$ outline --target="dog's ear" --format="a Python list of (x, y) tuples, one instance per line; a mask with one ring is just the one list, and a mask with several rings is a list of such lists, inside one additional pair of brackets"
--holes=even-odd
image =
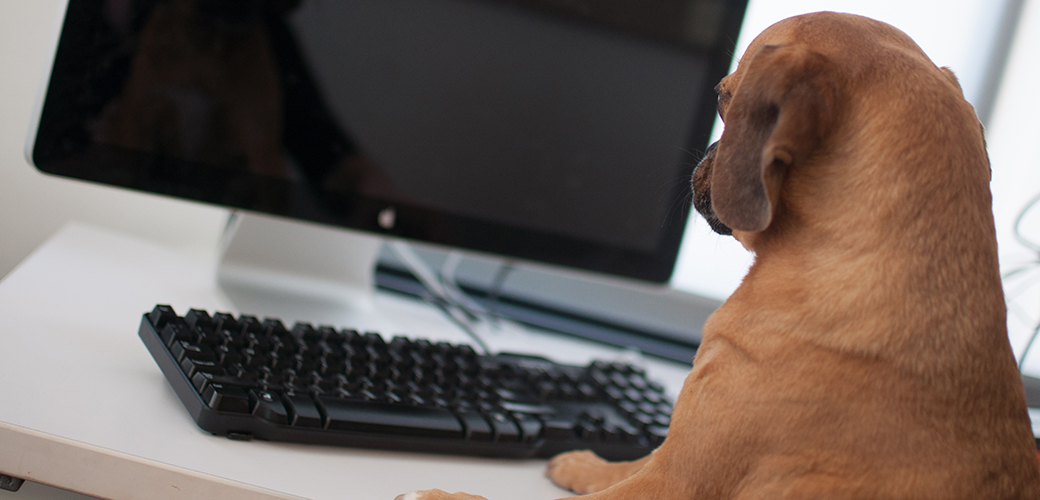
[(804, 160), (816, 150), (833, 120), (838, 89), (833, 63), (824, 56), (799, 45), (790, 46), (764, 45), (753, 55), (725, 110), (725, 127), (714, 164), (711, 184), (713, 209), (719, 220), (732, 229), (753, 232), (762, 231), (771, 224), (778, 201), (780, 187), (787, 168)]

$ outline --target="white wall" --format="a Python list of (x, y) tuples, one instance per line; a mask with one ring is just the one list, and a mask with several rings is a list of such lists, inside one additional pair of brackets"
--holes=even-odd
[(226, 211), (214, 208), (42, 175), (26, 161), (23, 151), (39, 84), (50, 62), (51, 44), (64, 3), (57, 0), (3, 0), (0, 4), (0, 277), (4, 276), (49, 236), (72, 219), (169, 243), (193, 252), (209, 251), (216, 243)]

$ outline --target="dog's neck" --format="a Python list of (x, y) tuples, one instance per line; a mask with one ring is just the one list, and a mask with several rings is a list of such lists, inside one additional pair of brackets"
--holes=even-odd
[[(941, 152), (942, 157), (916, 157), (918, 162), (938, 162), (942, 167), (915, 165), (904, 149), (860, 159), (832, 157), (787, 179), (773, 224), (762, 233), (734, 233), (757, 256), (745, 280), (718, 315), (727, 335), (739, 335), (741, 342), (799, 342), (847, 355), (883, 358), (915, 370), (948, 369), (920, 363), (962, 363), (979, 351), (1007, 353), (1006, 311), (1000, 282), (985, 150), (971, 150), (970, 141), (966, 151)], [(726, 316), (729, 310), (759, 312), (743, 318)], [(980, 343), (1000, 344), (1000, 348), (980, 350)], [(884, 187), (879, 193), (861, 188), (872, 184)], [(710, 323), (705, 330), (708, 337), (713, 329)]]

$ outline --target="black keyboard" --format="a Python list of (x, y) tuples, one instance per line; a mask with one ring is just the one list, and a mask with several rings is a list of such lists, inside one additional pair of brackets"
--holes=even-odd
[(169, 306), (159, 305), (143, 316), (139, 335), (197, 425), (205, 431), (235, 439), (250, 439), (501, 457), (548, 457), (568, 450), (589, 449), (610, 460), (630, 460), (646, 455), (664, 440), (673, 410), (660, 385), (647, 378), (644, 370), (627, 364), (596, 361), (587, 366), (562, 365), (540, 357), (510, 354), (479, 355), (469, 346), (395, 336), (388, 341), (375, 333), (297, 323), (290, 330), (278, 320), (192, 310), (181, 317)]

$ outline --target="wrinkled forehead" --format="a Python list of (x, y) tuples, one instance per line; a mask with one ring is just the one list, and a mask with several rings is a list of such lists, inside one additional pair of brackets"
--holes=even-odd
[(788, 18), (769, 27), (753, 39), (738, 61), (737, 66), (732, 73), (724, 78), (721, 83), (722, 87), (735, 86), (749, 65), (751, 60), (761, 47), (768, 45), (786, 45), (795, 42), (796, 18)]
[(797, 22), (798, 18), (788, 18), (772, 25), (759, 34), (749, 45), (738, 62), (738, 67), (746, 65), (749, 59), (764, 45), (786, 45), (796, 41)]
[(738, 76), (744, 70), (761, 47), (768, 45), (806, 44), (814, 51), (833, 58), (865, 63), (875, 55), (885, 50), (894, 49), (913, 52), (923, 56), (923, 52), (909, 36), (891, 25), (857, 15), (829, 12), (819, 12), (785, 19), (769, 27), (756, 37), (741, 56), (733, 76)]

